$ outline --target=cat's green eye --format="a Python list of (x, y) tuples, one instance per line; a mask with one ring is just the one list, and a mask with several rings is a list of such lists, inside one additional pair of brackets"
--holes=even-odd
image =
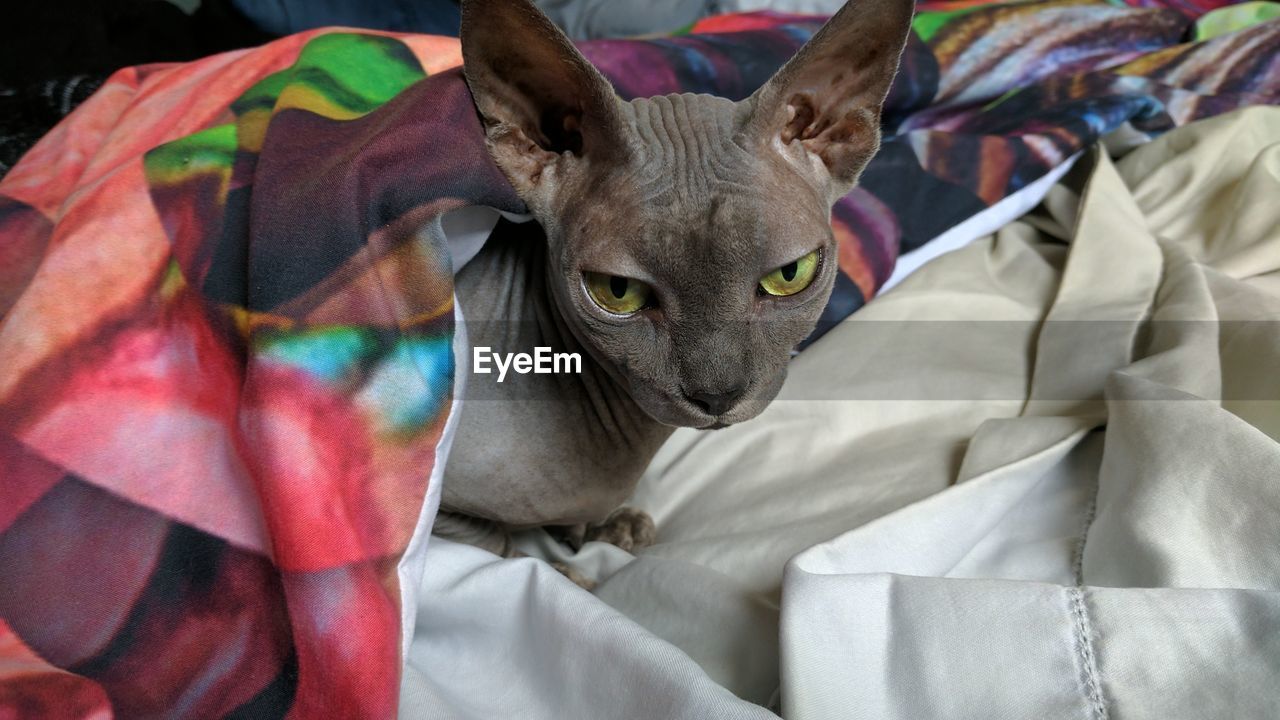
[(608, 274), (584, 272), (585, 285), (589, 294), (595, 303), (608, 312), (621, 315), (633, 314), (649, 304), (653, 290), (646, 284), (634, 279)]
[(796, 294), (810, 285), (816, 273), (820, 252), (816, 250), (800, 258), (776, 269), (763, 277), (759, 283), (760, 288), (769, 295), (776, 296), (788, 296)]

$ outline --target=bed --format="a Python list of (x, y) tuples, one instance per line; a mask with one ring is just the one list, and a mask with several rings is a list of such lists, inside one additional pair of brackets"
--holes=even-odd
[(405, 717), (770, 717), (765, 708), (789, 718), (1050, 717), (1272, 717), (1278, 706), (1280, 571), (1273, 552), (1280, 471), (1280, 332), (1280, 207), (1260, 200), (1280, 191), (1280, 109), (1254, 108), (1180, 128), (1113, 163), (1103, 151), (1089, 152), (1033, 213), (926, 265), (799, 355), (780, 398), (756, 421), (718, 431), (678, 431), (652, 464), (632, 503), (655, 514), (660, 542), (635, 556), (596, 543), (571, 556), (539, 532), (521, 538), (529, 553), (568, 562), (601, 582), (592, 596), (535, 559), (501, 560), (471, 548), (439, 542), (432, 546), (403, 692)]

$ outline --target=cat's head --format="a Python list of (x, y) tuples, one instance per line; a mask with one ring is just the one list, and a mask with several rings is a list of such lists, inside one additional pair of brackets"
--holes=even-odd
[(464, 71), (486, 131), (491, 155), (546, 231), (553, 299), (577, 338), (652, 418), (670, 425), (709, 427), (744, 421), (758, 414), (781, 388), (791, 350), (813, 329), (839, 272), (829, 210), (852, 186), (878, 148), (880, 112), (906, 42), (913, 0), (853, 0), (842, 9), (765, 85), (741, 103), (706, 95), (674, 95), (623, 102), (566, 37), (527, 0), (465, 0), (462, 17)]

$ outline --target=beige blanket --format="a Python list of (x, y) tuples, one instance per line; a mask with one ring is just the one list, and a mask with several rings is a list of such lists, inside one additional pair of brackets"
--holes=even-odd
[[(1280, 192), (1280, 108), (1255, 108), (1187, 126), (1114, 161), (1099, 151), (1085, 157), (1032, 215), (924, 267), (796, 358), (782, 396), (758, 420), (716, 432), (679, 431), (656, 458), (633, 502), (655, 515), (661, 541), (637, 557), (594, 543), (569, 561), (602, 581), (594, 599), (528, 560), (505, 561), (438, 543), (439, 574), (427, 580), (406, 690), (406, 706), (427, 715), (501, 717), (522, 708), (551, 708), (564, 717), (599, 716), (601, 692), (619, 717), (746, 717), (763, 711), (725, 692), (798, 718), (1280, 717)], [(457, 664), (494, 673), (509, 690), (469, 698), (443, 697), (426, 677)], [(446, 607), (492, 603), (491, 625), (459, 624)], [(495, 599), (494, 586), (523, 581), (528, 591), (518, 602)], [(545, 650), (545, 676), (529, 677), (521, 663)], [(524, 547), (553, 557), (562, 552), (533, 533)]]

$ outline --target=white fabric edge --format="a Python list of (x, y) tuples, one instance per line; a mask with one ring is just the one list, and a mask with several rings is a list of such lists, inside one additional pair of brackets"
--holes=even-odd
[(501, 217), (515, 223), (524, 223), (533, 219), (532, 215), (511, 213), (480, 205), (468, 205), (449, 211), (436, 218), (421, 230), (420, 234), (431, 235), (433, 231), (442, 236), (450, 254), (452, 273), (455, 275), (478, 254)]
[[(428, 480), (427, 490), (412, 536), (397, 566), (397, 575), (400, 587), (401, 639), (401, 666), (407, 663), (416, 625), (418, 594), (425, 568), (426, 548), (440, 504), (445, 469), (459, 417), (459, 409), (465, 397), (466, 381), (470, 373), (470, 352), (462, 310), (455, 293), (453, 299), (454, 335), (452, 341), (454, 361), (453, 394), (444, 428), (435, 448), (434, 461)], [(430, 222), (419, 233), (430, 238), (435, 232), (441, 235), (450, 252), (452, 271), (454, 276), (477, 255), (501, 217), (518, 224), (532, 220), (532, 216), (503, 212), (487, 206), (466, 206), (447, 212)]]
[(992, 233), (1034, 208), (1057, 182), (1066, 174), (1084, 152), (1077, 152), (1041, 177), (986, 209), (954, 226), (918, 248), (898, 257), (891, 276), (878, 290), (878, 294), (883, 293), (899, 283), (926, 263), (945, 253), (960, 249), (976, 239)]
[(440, 503), (444, 472), (460, 415), (458, 411), (465, 396), (466, 378), (470, 371), (468, 344), (461, 308), (455, 295), (453, 313), (455, 325), (452, 350), (454, 357), (454, 380), (453, 395), (443, 431), (436, 445), (433, 465), (428, 480), (427, 490), (414, 531), (397, 567), (400, 591), (401, 637), (401, 667), (407, 663), (415, 629), (418, 603), (417, 596), (425, 569), (425, 556), (427, 544)]

